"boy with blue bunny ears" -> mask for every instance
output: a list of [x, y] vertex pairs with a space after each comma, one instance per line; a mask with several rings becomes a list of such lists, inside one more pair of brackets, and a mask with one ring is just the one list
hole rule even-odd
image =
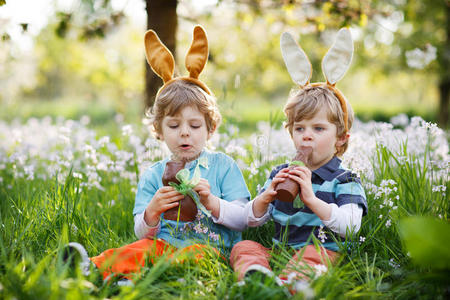
[[[359, 178], [350, 171], [343, 168], [339, 157], [346, 151], [348, 145], [349, 131], [352, 125], [353, 115], [351, 107], [342, 94], [335, 86], [336, 82], [342, 78], [350, 64], [353, 51], [353, 44], [349, 29], [341, 29], [334, 44], [322, 60], [322, 67], [327, 83], [310, 83], [312, 69], [309, 60], [290, 34], [284, 33], [281, 39], [281, 50], [288, 70], [292, 78], [301, 88], [288, 100], [284, 110], [288, 120], [285, 125], [298, 152], [306, 153], [303, 159], [304, 166], [288, 167], [288, 163], [275, 167], [266, 182], [262, 193], [246, 205], [245, 216], [248, 227], [260, 226], [272, 218], [275, 224], [274, 244], [284, 243], [297, 250], [277, 280], [277, 282], [304, 279], [307, 268], [325, 269], [328, 262], [334, 262], [338, 255], [339, 245], [346, 234], [358, 231], [360, 227], [362, 216], [367, 213], [367, 204], [365, 194]], [[240, 280], [248, 273], [258, 271], [273, 276], [269, 264], [270, 250], [253, 241], [246, 240], [238, 243], [232, 249], [230, 261]], [[288, 178], [300, 185], [300, 208], [295, 202], [284, 202], [277, 198], [276, 186]], [[321, 243], [319, 249], [314, 248], [312, 235]]]

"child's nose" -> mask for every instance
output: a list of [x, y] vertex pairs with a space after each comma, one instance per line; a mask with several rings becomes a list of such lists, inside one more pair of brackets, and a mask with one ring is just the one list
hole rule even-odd
[[181, 133], [180, 131], [181, 136], [189, 136], [190, 132], [189, 130], [189, 126], [185, 125], [182, 125], [181, 128]]
[[312, 132], [311, 130], [307, 128], [307, 129], [304, 130], [302, 137], [303, 140], [311, 140], [312, 138]]

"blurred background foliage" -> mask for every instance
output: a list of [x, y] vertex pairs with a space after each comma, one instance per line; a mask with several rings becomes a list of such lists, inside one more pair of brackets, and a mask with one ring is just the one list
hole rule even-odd
[[[429, 121], [438, 122], [444, 127], [448, 127], [448, 92], [450, 88], [449, 63], [449, 1], [366, 1], [339, 0], [330, 1], [196, 0], [162, 1], [176, 3], [176, 57], [178, 73], [185, 75], [184, 56], [191, 43], [193, 25], [202, 24], [207, 31], [210, 44], [210, 59], [201, 77], [215, 93], [227, 120], [238, 122], [245, 133], [253, 130], [257, 121], [281, 120], [281, 111], [290, 91], [294, 86], [286, 70], [279, 47], [279, 38], [282, 32], [289, 31], [295, 35], [313, 64], [313, 81], [324, 81], [320, 66], [322, 58], [334, 40], [335, 33], [341, 26], [350, 26], [355, 44], [355, 54], [351, 68], [338, 85], [352, 104], [357, 116], [366, 121], [372, 119], [384, 121], [399, 113], [418, 115]], [[43, 1], [52, 7], [50, 14], [40, 16], [48, 21], [38, 32], [33, 31], [31, 20], [18, 23], [10, 15], [0, 14], [0, 33], [2, 37], [0, 52], [0, 119], [10, 121], [16, 118], [40, 117], [48, 115], [61, 115], [67, 118], [78, 118], [87, 114], [94, 125], [104, 126], [119, 113], [129, 122], [137, 122], [143, 117], [145, 98], [145, 65], [143, 37], [146, 27], [146, 9], [157, 0], [99, 0]], [[28, 40], [28, 47], [20, 47], [16, 41], [22, 39]], [[10, 2], [6, 1], [0, 10], [7, 9]]]

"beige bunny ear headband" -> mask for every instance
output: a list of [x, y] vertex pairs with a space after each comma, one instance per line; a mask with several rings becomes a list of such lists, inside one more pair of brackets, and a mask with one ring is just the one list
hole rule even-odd
[[342, 78], [349, 67], [352, 59], [354, 49], [350, 31], [346, 28], [341, 28], [338, 33], [335, 42], [325, 55], [322, 61], [322, 70], [326, 79], [326, 83], [310, 83], [312, 72], [312, 66], [305, 53], [299, 45], [298, 45], [290, 33], [284, 32], [281, 37], [281, 47], [282, 55], [289, 73], [294, 82], [302, 88], [309, 86], [324, 86], [331, 90], [339, 100], [344, 114], [345, 132], [348, 132], [348, 115], [346, 101], [343, 94], [335, 87], [336, 83]]
[[174, 57], [165, 45], [161, 41], [155, 32], [152, 30], [146, 31], [144, 40], [145, 44], [146, 58], [148, 63], [156, 74], [163, 79], [164, 85], [159, 89], [158, 94], [171, 83], [176, 80], [183, 80], [191, 82], [197, 85], [204, 90], [207, 94], [211, 95], [211, 92], [205, 84], [197, 78], [206, 64], [208, 57], [208, 42], [205, 30], [199, 25], [194, 27], [193, 36], [193, 40], [191, 46], [186, 55], [185, 62], [186, 69], [189, 71], [189, 76], [183, 77], [174, 77], [174, 68], [175, 64]]

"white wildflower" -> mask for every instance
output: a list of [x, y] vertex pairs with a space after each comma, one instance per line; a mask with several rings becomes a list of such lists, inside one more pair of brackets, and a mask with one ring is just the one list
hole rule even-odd
[[444, 197], [446, 193], [446, 186], [444, 185], [433, 185], [432, 190], [432, 192], [436, 192], [441, 193]]
[[315, 277], [317, 277], [324, 273], [328, 271], [327, 267], [325, 265], [321, 264], [316, 264], [313, 266], [315, 270]]
[[391, 221], [389, 218], [386, 222], [386, 224], [385, 224], [388, 229], [391, 225]]
[[318, 233], [318, 237], [321, 241], [323, 244], [327, 238], [327, 237], [324, 231], [323, 230], [323, 225], [320, 225], [319, 231]]
[[78, 231], [78, 227], [73, 223], [72, 222], [71, 229], [74, 234], [76, 234]]
[[122, 126], [122, 135], [125, 136], [129, 136], [133, 133], [133, 129], [131, 125], [127, 124], [127, 125]]
[[398, 115], [397, 115], [391, 118], [390, 121], [394, 126], [400, 126], [404, 127], [408, 125], [409, 123], [409, 119], [407, 115], [403, 113]]
[[100, 138], [98, 142], [100, 146], [101, 147], [102, 147], [108, 144], [109, 142], [110, 144], [110, 137], [108, 136], [104, 136]]
[[219, 240], [219, 236], [220, 238], [219, 234], [212, 232], [210, 232], [209, 235], [210, 238], [215, 241]]
[[78, 179], [82, 179], [83, 175], [82, 174], [77, 172], [73, 172], [72, 175], [73, 177]]
[[83, 126], [87, 126], [90, 122], [90, 117], [86, 115], [84, 115], [80, 118], [80, 122]]
[[394, 268], [396, 269], [400, 267], [400, 265], [396, 263], [394, 259], [392, 257], [389, 261], [389, 265]]

